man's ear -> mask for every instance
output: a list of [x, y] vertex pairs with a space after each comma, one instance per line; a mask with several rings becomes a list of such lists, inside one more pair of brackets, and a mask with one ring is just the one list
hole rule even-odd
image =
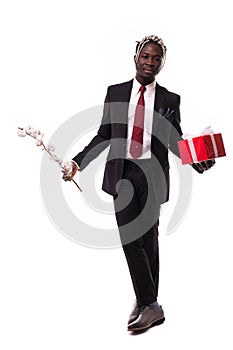
[[137, 63], [136, 56], [137, 55], [134, 55], [134, 59], [135, 65]]

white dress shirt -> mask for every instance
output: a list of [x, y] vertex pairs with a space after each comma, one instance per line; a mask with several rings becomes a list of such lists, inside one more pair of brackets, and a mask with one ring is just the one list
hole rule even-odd
[[[147, 90], [144, 92], [145, 110], [144, 119], [143, 142], [142, 154], [136, 159], [146, 159], [151, 158], [151, 140], [152, 128], [154, 108], [155, 98], [155, 93], [156, 81], [154, 81], [150, 84], [145, 86]], [[137, 104], [139, 99], [140, 93], [139, 89], [142, 85], [134, 77], [133, 84], [129, 105], [128, 116], [128, 132], [126, 144], [126, 159], [133, 159], [129, 152], [132, 134], [134, 122], [134, 117]]]

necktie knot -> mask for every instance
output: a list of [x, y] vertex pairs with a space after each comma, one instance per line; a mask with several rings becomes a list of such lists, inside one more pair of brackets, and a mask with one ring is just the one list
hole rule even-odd
[[141, 86], [139, 90], [142, 94], [143, 93], [146, 91], [146, 87], [145, 86]]

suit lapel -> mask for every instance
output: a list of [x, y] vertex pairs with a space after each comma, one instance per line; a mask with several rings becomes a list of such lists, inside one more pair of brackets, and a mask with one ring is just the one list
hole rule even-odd
[[166, 92], [157, 82], [156, 87], [155, 95], [154, 112], [152, 128], [152, 134], [154, 135], [158, 132], [159, 124], [160, 124], [159, 111], [160, 109], [164, 109], [166, 96]]
[[164, 108], [164, 105], [166, 94], [163, 88], [157, 83], [156, 84], [155, 99], [154, 110], [158, 113], [160, 108]]
[[120, 123], [121, 125], [120, 129], [120, 133], [124, 139], [125, 138], [127, 137], [128, 117], [129, 104], [133, 83], [133, 79], [121, 85], [117, 92], [117, 96], [115, 96], [115, 101], [113, 102], [117, 102], [115, 106], [115, 110], [117, 115], [117, 119]]

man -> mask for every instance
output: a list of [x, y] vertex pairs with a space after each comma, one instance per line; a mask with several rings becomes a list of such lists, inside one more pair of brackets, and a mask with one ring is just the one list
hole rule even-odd
[[[134, 58], [136, 70], [136, 77], [130, 81], [108, 87], [101, 124], [96, 135], [82, 151], [72, 159], [72, 174], [65, 172], [62, 178], [66, 181], [72, 179], [77, 170], [81, 171], [110, 144], [105, 170], [102, 189], [114, 197], [115, 213], [121, 240], [131, 277], [136, 297], [136, 301], [128, 321], [128, 331], [138, 331], [149, 328], [151, 325], [163, 323], [165, 319], [162, 306], [157, 303], [159, 276], [159, 257], [158, 230], [160, 205], [168, 200], [169, 194], [169, 175], [168, 148], [179, 157], [177, 142], [181, 139], [182, 131], [180, 125], [180, 113], [179, 109], [180, 97], [161, 86], [155, 81], [155, 77], [163, 67], [166, 56], [166, 48], [162, 40], [155, 35], [145, 37], [137, 44]], [[192, 165], [201, 174], [213, 165], [215, 161], [208, 161]]]

